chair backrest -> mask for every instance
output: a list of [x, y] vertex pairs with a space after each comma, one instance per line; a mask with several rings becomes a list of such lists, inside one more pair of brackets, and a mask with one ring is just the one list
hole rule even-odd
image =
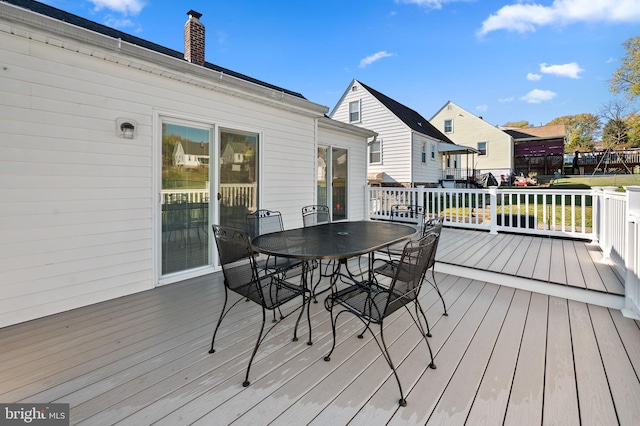
[[419, 225], [423, 222], [424, 210], [422, 206], [420, 206], [409, 204], [402, 203], [400, 204], [395, 204], [391, 206], [391, 216], [390, 221], [406, 221], [407, 219], [411, 220], [416, 219]]
[[444, 216], [434, 217], [429, 219], [425, 219], [422, 225], [421, 236], [424, 236], [431, 232], [438, 233], [436, 234], [440, 235], [442, 228], [444, 220]]
[[246, 215], [245, 219], [246, 223], [246, 230], [250, 237], [253, 238], [265, 234], [284, 230], [281, 213], [277, 211], [273, 211], [262, 209]]
[[225, 286], [231, 290], [250, 298], [251, 292], [255, 298], [256, 286], [252, 285], [258, 281], [258, 275], [253, 252], [249, 236], [243, 231], [230, 227], [218, 225], [212, 225], [214, 235], [219, 258], [223, 271]]
[[310, 205], [302, 208], [302, 213], [303, 223], [304, 227], [313, 226], [330, 222], [329, 210], [328, 206], [324, 205]]
[[406, 244], [399, 262], [393, 279], [389, 287], [389, 291], [391, 294], [385, 309], [385, 316], [410, 302], [414, 301], [418, 297], [423, 279], [428, 267], [430, 260], [435, 252], [439, 235], [434, 233], [430, 233], [416, 241], [410, 241]]

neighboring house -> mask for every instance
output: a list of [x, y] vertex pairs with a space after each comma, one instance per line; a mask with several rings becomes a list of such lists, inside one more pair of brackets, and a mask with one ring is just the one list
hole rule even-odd
[[[281, 211], [285, 228], [302, 226], [301, 207], [321, 201], [331, 206], [334, 219], [365, 220], [366, 141], [375, 136], [374, 132], [326, 118], [327, 108], [307, 100], [301, 94], [275, 86], [204, 61], [204, 29], [198, 12], [190, 11], [185, 28], [185, 50], [184, 54], [31, 0], [0, 0], [0, 171], [0, 193], [3, 207], [0, 231], [0, 327], [107, 300], [219, 270], [210, 224], [243, 224], [247, 208], [263, 208]], [[175, 152], [184, 151], [185, 165], [197, 164], [201, 166], [184, 170], [173, 166]], [[224, 168], [229, 148], [242, 166]], [[186, 144], [173, 152], [177, 140], [197, 143], [198, 156]], [[236, 151], [239, 142], [247, 147]]]
[[[430, 119], [430, 123], [456, 144], [476, 149], [478, 152], [476, 156], [472, 158], [465, 156], [461, 157], [462, 167], [474, 170], [481, 174], [492, 173], [499, 182], [501, 175], [509, 176], [513, 169], [513, 142], [511, 136], [501, 130], [450, 101], [449, 101]], [[474, 161], [470, 165], [468, 161]]]
[[[184, 142], [180, 142], [176, 144], [173, 155], [174, 161], [174, 165], [177, 166], [187, 168], [195, 168], [209, 165], [209, 154], [208, 145], [203, 142], [195, 142], [188, 141]], [[239, 162], [243, 161], [241, 158]]]
[[446, 168], [459, 169], [459, 154], [473, 151], [456, 145], [418, 113], [357, 80], [353, 80], [348, 87], [330, 114], [331, 118], [375, 131], [378, 136], [369, 140], [368, 157], [368, 178], [370, 184], [386, 186], [415, 186], [422, 185], [435, 187], [442, 182]]
[[514, 142], [514, 171], [516, 175], [552, 175], [557, 172], [563, 173], [564, 163], [564, 147], [566, 134], [564, 124], [557, 125], [523, 128], [503, 128], [504, 132], [512, 137]]
[[565, 132], [564, 125], [537, 127], [521, 129], [494, 126], [484, 121], [482, 117], [476, 116], [452, 102], [448, 101], [430, 120], [431, 124], [437, 128], [456, 144], [477, 149], [478, 153], [473, 164], [467, 164], [465, 157], [461, 158], [462, 166], [477, 170], [480, 173], [492, 173], [499, 182], [504, 178], [514, 175], [553, 175], [558, 169], [562, 170]]

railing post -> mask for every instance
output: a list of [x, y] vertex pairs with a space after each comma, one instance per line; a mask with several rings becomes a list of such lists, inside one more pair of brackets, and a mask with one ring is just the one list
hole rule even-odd
[[490, 203], [490, 234], [495, 235], [498, 233], [497, 230], [497, 193], [498, 187], [493, 186], [489, 187]]
[[614, 192], [617, 188], [615, 187], [601, 187], [603, 192], [602, 201], [600, 238], [600, 246], [602, 250], [604, 258], [609, 258], [611, 255], [612, 244], [611, 237], [611, 227], [608, 225], [611, 200], [610, 202], [609, 192]]
[[640, 319], [640, 255], [639, 251], [640, 237], [640, 187], [625, 187], [627, 194], [626, 210], [627, 212], [625, 218], [627, 222], [626, 227], [627, 246], [625, 264], [626, 271], [625, 282], [625, 308], [621, 311], [625, 317], [636, 319]]
[[425, 219], [426, 218], [427, 218], [428, 213], [425, 208], [424, 198], [425, 190], [425, 186], [421, 185], [417, 187], [417, 203], [418, 211], [422, 211]]
[[593, 187], [592, 190], [592, 241], [590, 241], [594, 244], [598, 244], [602, 227], [601, 221], [602, 205], [602, 191], [597, 187]]

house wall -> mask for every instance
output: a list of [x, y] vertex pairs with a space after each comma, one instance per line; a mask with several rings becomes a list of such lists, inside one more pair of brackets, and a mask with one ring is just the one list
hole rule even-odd
[[[316, 121], [327, 110], [304, 100], [279, 101], [280, 93], [257, 103], [237, 82], [222, 88], [202, 77], [202, 68], [170, 58], [149, 62], [144, 57], [154, 55], [139, 48], [142, 58], [133, 58], [118, 51], [79, 41], [102, 37], [47, 18], [38, 26], [18, 24], [0, 18], [0, 92], [0, 240], [0, 327], [153, 288], [158, 284], [160, 206], [161, 117], [193, 121], [213, 126], [259, 132], [262, 144], [260, 208], [281, 210], [286, 228], [301, 225], [300, 208], [314, 201], [316, 148], [318, 136]], [[123, 117], [137, 121], [135, 140], [116, 137], [116, 119]], [[349, 209], [356, 219], [364, 215], [364, 206], [354, 202]], [[163, 61], [194, 71], [192, 75], [175, 72], [175, 67], [163, 69]], [[359, 199], [363, 182], [354, 174], [352, 193]], [[354, 150], [351, 159], [356, 165], [362, 150]], [[58, 35], [54, 30], [64, 33], [80, 33], [77, 38]], [[48, 34], [33, 28], [49, 28]]]
[[[412, 140], [413, 152], [412, 150], [413, 176], [411, 182], [417, 185], [435, 185], [442, 177], [442, 157], [438, 150], [438, 142], [421, 134], [412, 133]], [[422, 163], [422, 149], [423, 143], [426, 149], [426, 161]], [[435, 153], [435, 158], [431, 158], [432, 146]]]
[[[378, 101], [365, 89], [356, 85], [357, 90], [352, 90], [353, 82], [331, 114], [331, 118], [349, 124], [349, 102], [361, 100], [361, 121], [351, 124], [372, 130], [378, 133], [377, 139], [382, 141], [382, 164], [368, 164], [368, 173], [378, 173], [385, 172], [385, 179], [382, 183], [404, 183], [412, 181], [412, 167], [408, 160], [407, 154], [411, 149], [412, 138], [410, 129]], [[367, 152], [367, 164], [368, 162], [368, 150]]]
[[[487, 156], [469, 156], [470, 162], [472, 157], [474, 162], [468, 166], [479, 170], [483, 173], [491, 172], [499, 179], [499, 174], [508, 174], [513, 168], [513, 143], [511, 137], [506, 133], [453, 103], [449, 102], [430, 119], [431, 124], [445, 134], [456, 144], [477, 149], [478, 142], [487, 142]], [[453, 120], [453, 132], [444, 133], [444, 122], [449, 119]], [[467, 155], [462, 155], [460, 167], [467, 168]]]

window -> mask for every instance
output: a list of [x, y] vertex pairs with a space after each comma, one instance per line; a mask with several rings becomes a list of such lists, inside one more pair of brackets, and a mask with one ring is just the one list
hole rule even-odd
[[447, 133], [452, 133], [453, 129], [453, 124], [451, 119], [446, 119], [448, 120], [444, 120], [444, 132]]
[[478, 156], [486, 156], [487, 154], [487, 142], [478, 142], [477, 145], [478, 152], [479, 150]]
[[431, 159], [434, 160], [435, 160], [436, 156], [436, 146], [435, 144], [431, 144]]
[[381, 142], [380, 140], [376, 140], [369, 144], [369, 163], [381, 163]]
[[360, 120], [360, 101], [354, 101], [349, 103], [349, 122], [359, 122]]
[[427, 158], [426, 149], [426, 144], [424, 143], [422, 144], [421, 159], [422, 163], [426, 163], [426, 156]]

